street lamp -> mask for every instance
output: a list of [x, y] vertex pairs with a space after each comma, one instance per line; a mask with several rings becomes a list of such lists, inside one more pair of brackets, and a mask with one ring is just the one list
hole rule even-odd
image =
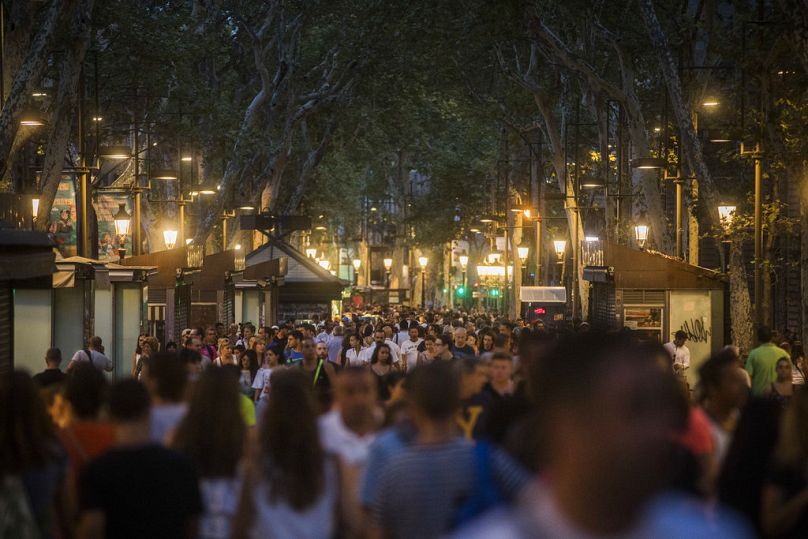
[[41, 112], [34, 110], [27, 110], [22, 113], [20, 119], [20, 125], [24, 126], [37, 127], [45, 125], [45, 120], [43, 115]]
[[330, 269], [330, 261], [327, 259], [322, 259], [324, 260], [320, 260], [318, 263], [323, 269], [328, 270]]
[[635, 232], [635, 239], [641, 250], [644, 250], [648, 237], [649, 229], [648, 225], [644, 224], [638, 224], [634, 226]]
[[176, 244], [178, 232], [179, 231], [171, 229], [167, 229], [163, 231], [164, 242], [167, 250], [170, 250], [174, 248]]
[[529, 254], [529, 247], [527, 246], [518, 246], [517, 249], [518, 256], [519, 258], [522, 262], [524, 264]]
[[155, 169], [151, 174], [151, 179], [156, 180], [174, 180], [178, 179], [178, 174], [176, 170], [168, 168], [163, 169]]
[[35, 193], [32, 197], [31, 201], [32, 205], [32, 209], [33, 221], [36, 221], [40, 202], [40, 198], [39, 194]]
[[566, 240], [554, 240], [553, 243], [555, 252], [560, 262], [563, 258], [565, 253], [566, 247]]
[[306, 256], [311, 259], [312, 259], [316, 258], [317, 252], [317, 248], [313, 247], [307, 247], [305, 250]]
[[733, 205], [719, 205], [718, 210], [721, 224], [725, 232], [728, 232], [731, 226], [734, 219], [737, 207]]
[[358, 286], [358, 281], [359, 273], [358, 273], [361, 266], [361, 259], [357, 258], [353, 258], [355, 259], [352, 259], [352, 265], [354, 269], [354, 286]]
[[420, 256], [418, 259], [419, 265], [421, 269], [421, 283], [422, 287], [421, 296], [421, 304], [422, 308], [425, 308], [425, 278], [426, 270], [428, 263], [428, 258], [425, 256]]
[[125, 208], [125, 203], [120, 203], [118, 211], [113, 216], [115, 230], [119, 240], [119, 246], [118, 250], [119, 258], [122, 262], [126, 250], [124, 246], [126, 235], [128, 234], [131, 217]]

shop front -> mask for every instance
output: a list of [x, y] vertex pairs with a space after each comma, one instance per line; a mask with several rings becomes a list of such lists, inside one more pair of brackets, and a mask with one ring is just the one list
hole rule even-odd
[[699, 365], [713, 353], [724, 346], [729, 336], [726, 317], [726, 279], [722, 274], [656, 253], [639, 251], [618, 245], [608, 244], [604, 247], [603, 266], [586, 266], [583, 273], [586, 280], [590, 282], [589, 320], [593, 326], [608, 329], [628, 328], [647, 340], [663, 343], [671, 341], [679, 329], [688, 335], [687, 345], [691, 353], [691, 366], [688, 375], [691, 384], [695, 383]]

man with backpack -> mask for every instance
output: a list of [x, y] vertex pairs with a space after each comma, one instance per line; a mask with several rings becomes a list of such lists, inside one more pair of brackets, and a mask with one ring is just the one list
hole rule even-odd
[[89, 362], [97, 369], [109, 372], [113, 371], [113, 363], [111, 359], [104, 355], [103, 351], [102, 338], [95, 336], [88, 340], [87, 347], [84, 349], [76, 351], [67, 367], [67, 372], [71, 372], [76, 365], [81, 362]]

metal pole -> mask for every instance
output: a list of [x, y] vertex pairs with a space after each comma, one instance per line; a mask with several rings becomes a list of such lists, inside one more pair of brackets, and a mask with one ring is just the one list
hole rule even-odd
[[[138, 113], [136, 108], [134, 115], [133, 127], [134, 129], [134, 159], [133, 166], [135, 191], [135, 209], [133, 219], [132, 241], [133, 243], [132, 250], [134, 255], [140, 255], [140, 208], [139, 155], [139, 132]], [[137, 99], [138, 88], [134, 89], [136, 94], [135, 99]]]
[[0, 2], [0, 109], [5, 103], [5, 77], [4, 73], [5, 67], [5, 13], [4, 2]]
[[675, 181], [675, 205], [676, 225], [675, 229], [676, 233], [675, 244], [675, 257], [680, 259], [683, 258], [683, 230], [682, 221], [683, 217], [682, 213], [683, 193], [683, 182], [680, 178]]
[[541, 220], [541, 216], [539, 215], [536, 220], [536, 251], [535, 255], [536, 259], [536, 267], [535, 284], [538, 286], [542, 285], [542, 239]]
[[753, 156], [754, 162], [754, 272], [754, 291], [755, 321], [756, 327], [760, 327], [762, 320], [762, 254], [762, 201], [761, 178], [761, 156], [757, 154]]
[[178, 204], [179, 208], [179, 228], [178, 226], [179, 234], [179, 246], [185, 246], [185, 202], [181, 197]]
[[421, 295], [421, 304], [422, 308], [426, 309], [425, 296], [425, 268], [422, 268], [421, 273], [421, 284], [422, 288]]
[[81, 256], [91, 258], [91, 251], [89, 247], [89, 232], [88, 213], [89, 199], [88, 178], [86, 164], [85, 129], [85, 84], [84, 71], [82, 67], [79, 80], [78, 119], [77, 117], [79, 161], [79, 210], [77, 215], [79, 222], [78, 254]]

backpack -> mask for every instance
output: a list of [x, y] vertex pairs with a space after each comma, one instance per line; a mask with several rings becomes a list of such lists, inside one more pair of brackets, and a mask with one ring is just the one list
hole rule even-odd
[[470, 495], [454, 513], [452, 524], [452, 529], [458, 528], [471, 521], [480, 515], [504, 501], [503, 497], [493, 478], [491, 463], [493, 455], [493, 448], [490, 443], [478, 440], [473, 449], [473, 459], [475, 466], [475, 481], [473, 491]]

